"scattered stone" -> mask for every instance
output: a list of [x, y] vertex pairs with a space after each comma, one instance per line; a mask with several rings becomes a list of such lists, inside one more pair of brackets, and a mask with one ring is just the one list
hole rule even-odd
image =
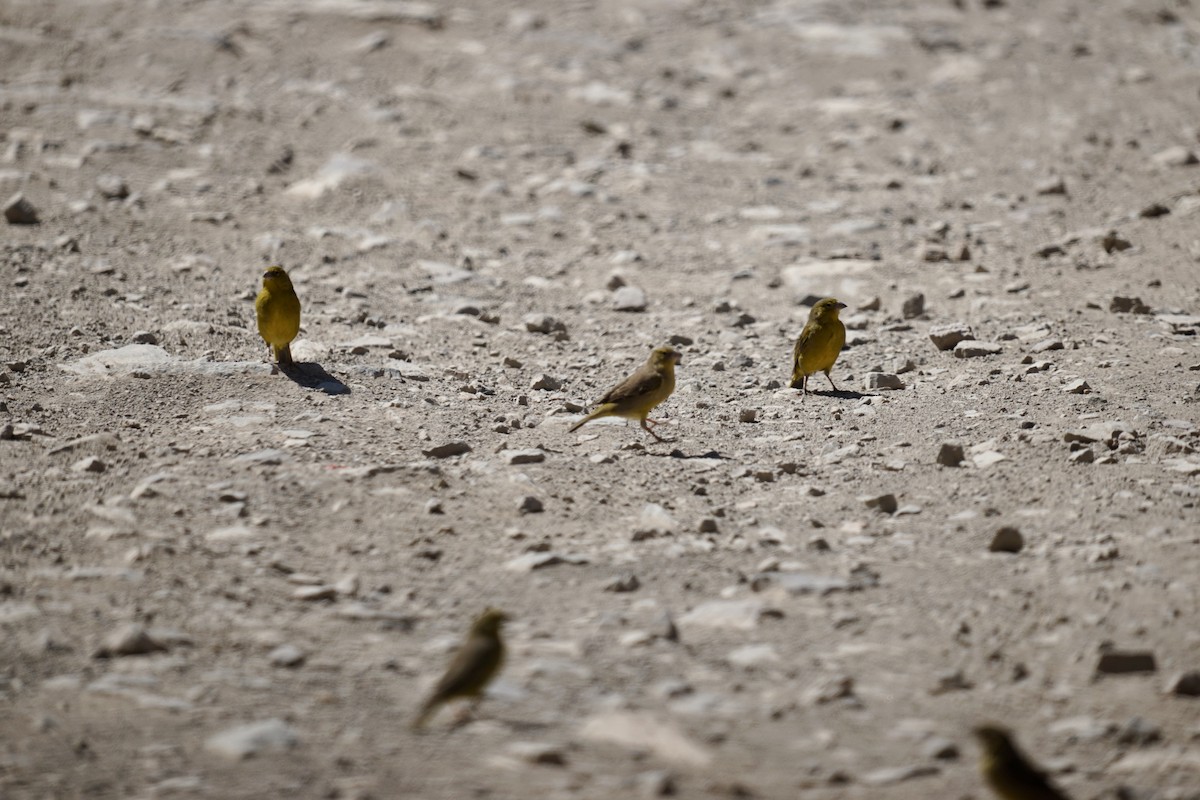
[[31, 225], [40, 223], [39, 216], [35, 207], [20, 192], [8, 198], [3, 207], [3, 211], [6, 221], [13, 225]]
[[918, 778], [940, 774], [940, 768], [934, 765], [914, 765], [876, 769], [865, 774], [860, 778], [864, 784], [872, 786], [880, 786], [891, 785]]
[[1064, 349], [1064, 344], [1062, 340], [1057, 338], [1050, 338], [1038, 342], [1031, 347], [1030, 351], [1034, 353], [1039, 353]]
[[1122, 252], [1133, 247], [1132, 242], [1119, 235], [1113, 230], [1101, 236], [1100, 243], [1106, 254], [1110, 254], [1114, 252]]
[[925, 312], [925, 297], [923, 293], [914, 293], [903, 300], [901, 308], [901, 314], [904, 319], [913, 319], [921, 317]]
[[699, 522], [698, 527], [698, 531], [703, 534], [716, 533], [720, 530], [716, 519], [712, 517], [704, 517]]
[[678, 531], [678, 523], [663, 506], [653, 503], [649, 503], [644, 506], [633, 532], [633, 540], [638, 541], [664, 535], [670, 535]]
[[437, 498], [431, 498], [424, 504], [424, 510], [426, 514], [433, 514], [437, 515], [444, 514], [444, 507], [442, 501]]
[[860, 497], [859, 500], [868, 508], [889, 514], [894, 514], [898, 507], [898, 501], [894, 494], [888, 493], [877, 495]]
[[1016, 527], [1010, 526], [1003, 526], [996, 531], [989, 545], [989, 551], [996, 552], [1019, 553], [1024, 547], [1024, 537]]
[[128, 624], [111, 633], [104, 641], [102, 645], [93, 655], [97, 658], [110, 658], [164, 652], [169, 648], [152, 638], [142, 626], [135, 624]]
[[622, 312], [644, 312], [647, 306], [647, 299], [644, 291], [638, 287], [626, 285], [618, 288], [614, 291], [612, 299], [612, 306], [615, 311]]
[[239, 726], [225, 730], [209, 738], [205, 743], [205, 748], [212, 753], [236, 760], [241, 760], [266, 752], [281, 752], [292, 748], [298, 744], [299, 738], [295, 731], [281, 719], [269, 719], [264, 721]]
[[1154, 202], [1140, 209], [1138, 216], [1142, 218], [1153, 219], [1171, 214], [1171, 209], [1161, 203]]
[[693, 742], [681, 731], [672, 724], [659, 719], [646, 712], [609, 711], [600, 713], [586, 719], [580, 730], [580, 736], [587, 740], [615, 744], [639, 751], [649, 751], [662, 760], [694, 768], [705, 768], [713, 758], [706, 749]]
[[74, 463], [71, 468], [74, 472], [103, 473], [107, 468], [106, 463], [97, 457], [91, 456], [82, 459]]
[[510, 450], [503, 451], [501, 455], [503, 456], [507, 464], [514, 465], [535, 464], [544, 462], [546, 456], [545, 452], [537, 448], [530, 449]]
[[868, 372], [864, 377], [864, 389], [869, 391], [872, 390], [901, 390], [905, 388], [904, 382], [897, 374], [881, 372]]
[[1110, 312], [1119, 313], [1148, 314], [1152, 313], [1152, 309], [1144, 303], [1140, 297], [1113, 296], [1110, 301], [1109, 308]]
[[757, 418], [757, 409], [742, 409], [739, 413], [739, 422], [744, 423], [754, 423]]
[[835, 675], [820, 678], [802, 693], [802, 700], [807, 705], [824, 705], [840, 700], [856, 700], [854, 689], [854, 679], [847, 675]]
[[969, 340], [958, 342], [953, 349], [954, 356], [958, 358], [970, 358], [983, 357], [1000, 354], [1003, 349], [1001, 345], [996, 343]]
[[565, 324], [550, 315], [542, 313], [532, 313], [523, 316], [523, 324], [528, 332], [550, 335], [556, 335], [561, 334], [565, 336], [567, 329]]
[[130, 341], [137, 344], [158, 345], [158, 338], [155, 333], [148, 331], [137, 331], [132, 336]]
[[452, 441], [420, 451], [426, 456], [439, 459], [452, 457], [465, 454], [472, 450], [471, 446], [465, 442], [461, 441]]
[[628, 573], [623, 575], [617, 576], [611, 579], [602, 586], [603, 591], [618, 593], [624, 593], [636, 591], [641, 585], [637, 576], [631, 573]]
[[1162, 741], [1162, 731], [1158, 725], [1139, 716], [1135, 716], [1118, 729], [1115, 740], [1120, 744], [1142, 747]]
[[294, 645], [288, 644], [283, 644], [273, 649], [268, 655], [268, 659], [271, 664], [278, 667], [289, 668], [295, 668], [303, 665], [307, 657], [305, 653]]
[[1054, 177], [1046, 180], [1037, 185], [1036, 192], [1039, 195], [1065, 195], [1068, 193], [1065, 181], [1060, 177]]
[[752, 669], [780, 662], [781, 658], [775, 647], [769, 644], [752, 644], [740, 647], [729, 653], [726, 657], [727, 662], [734, 666], [746, 669]]
[[1090, 447], [1086, 447], [1074, 451], [1070, 454], [1069, 459], [1072, 463], [1083, 464], [1087, 464], [1094, 463], [1096, 459], [1094, 451]]
[[1063, 388], [1063, 392], [1071, 394], [1086, 394], [1092, 391], [1090, 386], [1085, 379], [1076, 379], [1066, 384]]
[[947, 761], [956, 761], [960, 756], [959, 747], [952, 741], [940, 736], [932, 736], [921, 745], [921, 755], [928, 759]]
[[932, 326], [929, 330], [929, 336], [931, 340], [939, 350], [944, 351], [954, 349], [960, 342], [976, 339], [970, 326], [963, 323], [954, 323], [946, 325]]
[[128, 197], [130, 192], [125, 180], [119, 176], [105, 173], [97, 177], [95, 185], [101, 196], [107, 199], [124, 199]]
[[1102, 651], [1096, 667], [1096, 675], [1110, 675], [1152, 672], [1157, 670], [1156, 660], [1152, 651], [1128, 651], [1113, 649], [1107, 649]]
[[565, 766], [567, 762], [566, 750], [560, 745], [540, 742], [512, 742], [506, 748], [506, 752], [511, 756], [522, 762], [533, 765], [548, 766]]
[[974, 683], [967, 678], [961, 670], [945, 671], [937, 674], [934, 686], [929, 690], [930, 694], [935, 696], [952, 692], [963, 691], [968, 691], [974, 688]]
[[545, 373], [541, 373], [533, 378], [530, 384], [530, 388], [534, 390], [551, 391], [556, 391], [562, 388], [562, 382], [558, 379]]
[[1176, 675], [1168, 682], [1166, 690], [1169, 694], [1182, 697], [1200, 697], [1200, 670], [1190, 670]]
[[518, 502], [518, 512], [523, 515], [533, 513], [540, 513], [544, 511], [544, 504], [540, 499], [532, 495], [522, 496]]
[[328, 600], [335, 600], [337, 596], [337, 591], [335, 587], [331, 585], [313, 585], [311, 586], [302, 586], [294, 590], [291, 595], [293, 599], [308, 602], [312, 602]]
[[746, 600], [716, 600], [702, 603], [679, 618], [679, 623], [685, 626], [692, 625], [705, 627], [726, 628], [741, 630], [751, 630], [757, 627], [762, 617], [767, 615], [768, 611], [764, 604], [758, 600], [748, 599]]
[[936, 460], [939, 465], [950, 467], [957, 467], [962, 463], [965, 457], [964, 449], [962, 443], [950, 442], [944, 442], [940, 445]]
[[1172, 168], [1194, 165], [1200, 161], [1192, 150], [1183, 145], [1178, 145], [1160, 151], [1152, 156], [1151, 160], [1154, 165], [1159, 167]]

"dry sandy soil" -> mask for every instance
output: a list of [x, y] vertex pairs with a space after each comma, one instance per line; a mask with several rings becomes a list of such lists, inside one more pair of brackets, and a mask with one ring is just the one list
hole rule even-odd
[[[970, 726], [989, 719], [1011, 726], [1071, 798], [1200, 798], [1199, 699], [1200, 617], [1200, 394], [1200, 114], [1200, 10], [1194, 0], [883, 2], [648, 0], [418, 4], [387, 0], [3, 0], [0, 10], [0, 192], [18, 223], [0, 222], [0, 794], [5, 798], [621, 798], [625, 797], [984, 798]], [[423, 734], [407, 723], [472, 618], [489, 603], [510, 612], [508, 666], [472, 718], [448, 707]], [[660, 443], [620, 421], [567, 430], [587, 405], [667, 340], [684, 354]], [[787, 387], [791, 346], [816, 296], [844, 299], [851, 340], [828, 383], [806, 399]], [[252, 318], [259, 274], [271, 262], [289, 268], [305, 307], [297, 377], [271, 370]], [[968, 325], [974, 340], [940, 351], [929, 330]], [[1020, 532], [1019, 553], [990, 550], [1004, 527]]]

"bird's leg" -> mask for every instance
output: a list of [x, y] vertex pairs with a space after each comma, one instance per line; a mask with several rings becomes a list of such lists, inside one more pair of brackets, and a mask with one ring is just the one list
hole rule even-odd
[[832, 387], [835, 392], [840, 391], [836, 386], [832, 380], [831, 373], [830, 371], [826, 371], [825, 373]]
[[801, 380], [802, 398], [802, 402], [806, 398], [807, 392], [807, 379], [808, 377], [806, 373], [805, 375], [803, 375]]
[[660, 424], [661, 421], [652, 419], [653, 418], [646, 417], [645, 422], [650, 424], [651, 425], [655, 425]]
[[657, 441], [662, 442], [667, 441], [656, 434], [647, 424], [646, 419], [642, 419], [640, 424], [642, 428], [657, 440]]

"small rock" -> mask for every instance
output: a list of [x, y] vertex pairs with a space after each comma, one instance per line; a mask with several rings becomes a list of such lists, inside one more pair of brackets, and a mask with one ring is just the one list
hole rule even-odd
[[1063, 392], [1073, 394], [1086, 394], [1092, 391], [1090, 386], [1085, 379], [1077, 379], [1070, 382], [1063, 387]]
[[117, 629], [105, 639], [103, 645], [94, 655], [98, 658], [107, 658], [136, 655], [142, 655], [167, 651], [167, 647], [152, 638], [144, 628], [136, 624], [130, 624]]
[[763, 603], [757, 600], [715, 600], [700, 604], [680, 618], [679, 622], [686, 627], [692, 625], [705, 627], [724, 628], [739, 630], [751, 630], [757, 627], [761, 619], [767, 611]]
[[74, 463], [70, 469], [76, 472], [103, 473], [107, 468], [105, 462], [96, 457], [89, 456]]
[[271, 664], [278, 667], [293, 668], [303, 665], [306, 659], [306, 654], [294, 645], [288, 644], [283, 644], [273, 649], [268, 655], [268, 659]]
[[1064, 349], [1064, 344], [1061, 339], [1053, 338], [1049, 338], [1041, 341], [1033, 345], [1030, 349], [1032, 353], [1039, 353]]
[[156, 345], [158, 344], [158, 339], [157, 335], [149, 331], [136, 331], [131, 338], [132, 342], [139, 344]]
[[1139, 716], [1134, 716], [1117, 731], [1116, 739], [1119, 744], [1132, 745], [1142, 747], [1161, 741], [1162, 737], [1162, 731], [1158, 725]]
[[954, 356], [958, 358], [969, 358], [984, 357], [994, 355], [1001, 353], [1003, 349], [1001, 345], [997, 343], [974, 341], [961, 341], [953, 347]]
[[1151, 158], [1152, 163], [1159, 167], [1173, 168], [1194, 165], [1200, 161], [1194, 152], [1184, 145], [1180, 145], [1167, 148], [1155, 154]]
[[205, 743], [205, 748], [213, 753], [237, 760], [248, 758], [260, 753], [269, 751], [278, 752], [290, 749], [298, 743], [299, 737], [293, 729], [280, 719], [270, 719], [260, 722], [252, 723], [228, 729], [209, 738]]
[[1170, 680], [1167, 686], [1166, 691], [1170, 694], [1183, 697], [1200, 697], [1200, 670], [1191, 670], [1177, 675]]
[[1110, 675], [1149, 672], [1155, 672], [1157, 668], [1156, 660], [1152, 651], [1127, 651], [1112, 649], [1103, 650], [1096, 667], [1096, 675]]
[[107, 199], [123, 199], [129, 197], [129, 189], [124, 179], [119, 176], [111, 174], [102, 174], [97, 177], [95, 185], [100, 194]]
[[36, 208], [20, 192], [7, 199], [3, 207], [3, 211], [6, 221], [13, 225], [29, 225], [38, 224], [40, 220]]
[[647, 299], [644, 291], [638, 287], [626, 285], [620, 287], [613, 293], [612, 306], [615, 311], [624, 312], [644, 312], [647, 306]]
[[535, 496], [528, 495], [521, 498], [518, 503], [518, 512], [521, 514], [540, 513], [544, 511], [544, 506], [542, 501]]
[[954, 323], [946, 325], [932, 326], [928, 334], [931, 340], [939, 350], [944, 351], [950, 350], [963, 341], [976, 339], [970, 326], [963, 323]]
[[1140, 297], [1113, 296], [1110, 301], [1109, 308], [1110, 312], [1119, 313], [1150, 314], [1153, 310], [1144, 303]]
[[1065, 181], [1060, 177], [1054, 177], [1046, 180], [1037, 185], [1036, 192], [1039, 195], [1067, 195], [1067, 187]]
[[511, 450], [503, 451], [503, 455], [507, 464], [512, 465], [519, 465], [541, 463], [545, 461], [545, 452], [536, 448], [531, 449]]
[[567, 331], [566, 325], [548, 314], [536, 313], [524, 315], [523, 322], [526, 330], [530, 332], [550, 335], [553, 334], [565, 334]]
[[922, 316], [925, 312], [925, 297], [923, 293], [916, 293], [904, 299], [901, 308], [901, 313], [904, 319], [914, 319]]
[[864, 377], [864, 386], [865, 390], [901, 390], [905, 388], [904, 382], [897, 374], [881, 372], [868, 372]]
[[663, 506], [653, 503], [649, 503], [644, 506], [633, 532], [634, 541], [638, 541], [643, 539], [672, 534], [678, 529], [678, 523]]
[[953, 442], [944, 442], [940, 445], [936, 460], [938, 464], [949, 467], [957, 467], [962, 463], [965, 457], [964, 449], [962, 444]]
[[819, 679], [802, 694], [803, 701], [808, 705], [824, 705], [839, 700], [850, 700], [855, 698], [854, 689], [854, 679], [846, 675], [835, 675]]
[[530, 388], [534, 390], [555, 391], [562, 387], [562, 382], [558, 379], [542, 372], [531, 381]]
[[956, 761], [960, 755], [959, 747], [951, 740], [938, 736], [934, 736], [924, 742], [921, 748], [921, 753], [925, 758], [930, 759], [949, 761]]
[[894, 494], [889, 493], [873, 496], [866, 496], [858, 498], [868, 508], [874, 509], [883, 513], [894, 514], [898, 507], [898, 501]]
[[566, 752], [563, 746], [540, 742], [512, 742], [506, 748], [508, 754], [521, 761], [532, 765], [551, 766], [565, 766], [567, 762]]
[[1161, 203], [1154, 202], [1140, 209], [1138, 216], [1142, 218], [1153, 219], [1171, 214], [1171, 209]]
[[470, 445], [462, 441], [451, 441], [421, 451], [425, 456], [438, 459], [451, 457], [461, 455], [471, 451], [472, 449]]
[[1095, 463], [1095, 453], [1089, 446], [1075, 451], [1070, 454], [1069, 459], [1072, 463], [1083, 464]]
[[301, 586], [294, 590], [291, 595], [293, 599], [308, 602], [312, 602], [336, 599], [337, 593], [336, 588], [330, 585], [315, 585], [313, 586]]
[[744, 423], [755, 423], [757, 416], [757, 409], [742, 409], [739, 413], [739, 422]]
[[718, 524], [716, 519], [712, 517], [704, 517], [699, 521], [698, 530], [701, 533], [717, 533], [719, 529]]
[[743, 646], [731, 652], [726, 656], [726, 660], [732, 665], [746, 669], [751, 669], [779, 662], [781, 658], [775, 647], [769, 644], [752, 644]]
[[989, 551], [996, 552], [1018, 553], [1023, 549], [1024, 543], [1023, 534], [1014, 526], [1003, 526], [996, 531], [989, 545]]
[[437, 498], [431, 498], [424, 504], [424, 512], [427, 514], [435, 514], [439, 515], [445, 513], [443, 504], [441, 500]]
[[629, 573], [628, 574], [617, 576], [611, 579], [603, 585], [603, 591], [618, 593], [625, 593], [635, 591], [640, 587], [640, 582], [636, 575]]

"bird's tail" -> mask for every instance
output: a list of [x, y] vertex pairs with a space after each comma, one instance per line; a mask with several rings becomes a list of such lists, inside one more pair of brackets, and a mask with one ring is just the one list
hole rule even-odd
[[279, 364], [285, 366], [292, 366], [294, 362], [290, 349], [290, 343], [284, 345], [281, 347], [276, 349], [276, 359]]
[[602, 406], [586, 416], [569, 429], [569, 432], [573, 432], [592, 420], [609, 415], [609, 408]]

